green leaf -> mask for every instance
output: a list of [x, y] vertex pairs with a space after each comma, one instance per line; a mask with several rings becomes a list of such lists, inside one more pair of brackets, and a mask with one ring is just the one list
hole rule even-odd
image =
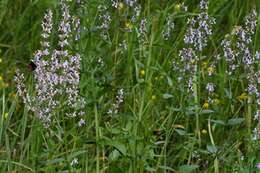
[[163, 95], [164, 100], [165, 99], [169, 99], [173, 97], [173, 95], [166, 93], [164, 94]]
[[207, 114], [214, 113], [214, 111], [212, 110], [203, 110], [199, 113], [202, 114]]
[[242, 123], [245, 119], [246, 118], [232, 118], [234, 119], [229, 119], [227, 124], [230, 125], [237, 125]]
[[213, 153], [217, 153], [217, 149], [216, 146], [211, 145], [207, 145], [207, 148], [208, 152]]
[[109, 155], [109, 160], [114, 161], [118, 159], [121, 154], [120, 154], [118, 150], [113, 150]]
[[178, 134], [182, 136], [186, 135], [186, 131], [181, 129], [174, 129]]
[[182, 165], [179, 169], [179, 173], [193, 173], [191, 172], [195, 170], [200, 166], [196, 165]]

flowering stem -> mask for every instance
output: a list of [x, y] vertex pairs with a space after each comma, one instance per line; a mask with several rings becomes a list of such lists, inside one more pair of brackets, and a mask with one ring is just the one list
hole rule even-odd
[[97, 140], [96, 145], [96, 173], [99, 173], [100, 168], [99, 157], [100, 153], [99, 155], [100, 151], [98, 142], [99, 140], [99, 122], [98, 117], [97, 106], [96, 104], [94, 109], [95, 117], [95, 121], [96, 137], [96, 142]]
[[197, 71], [198, 65], [197, 67], [197, 62], [194, 63], [196, 63], [194, 69], [195, 67], [194, 71], [193, 80], [193, 90], [195, 107], [196, 121], [196, 134], [198, 137], [199, 142], [199, 146], [201, 146], [201, 137], [200, 133], [199, 120], [199, 105], [198, 90], [198, 84], [197, 86], [198, 82]]

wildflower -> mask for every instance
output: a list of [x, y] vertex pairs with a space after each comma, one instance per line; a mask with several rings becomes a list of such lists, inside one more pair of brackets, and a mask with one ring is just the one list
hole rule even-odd
[[163, 33], [162, 32], [163, 37], [165, 40], [169, 40], [170, 36], [171, 38], [171, 33], [174, 28], [174, 23], [172, 19], [171, 19], [169, 15], [166, 19], [166, 25], [164, 26]]
[[257, 163], [256, 166], [257, 169], [260, 170], [260, 163]]
[[209, 68], [208, 66], [207, 72], [208, 70], [208, 75], [211, 76], [213, 75], [211, 74], [213, 74], [215, 70], [214, 66], [210, 66]]
[[245, 93], [243, 93], [236, 98], [241, 101], [243, 100], [246, 100], [248, 97], [249, 96]]
[[74, 158], [71, 162], [70, 165], [73, 167], [77, 165], [78, 165], [78, 158]]
[[202, 134], [205, 134], [203, 135], [207, 134], [207, 130], [206, 129], [202, 129]]
[[124, 4], [121, 2], [119, 2], [118, 7], [119, 10], [122, 10], [124, 8]]
[[80, 75], [79, 77], [80, 63], [81, 59], [79, 54], [72, 55], [68, 49], [71, 38], [71, 32], [74, 30], [71, 27], [71, 16], [69, 12], [69, 7], [64, 0], [60, 0], [61, 12], [61, 20], [58, 26], [58, 44], [56, 49], [50, 50], [49, 38], [52, 31], [52, 10], [47, 10], [42, 23], [42, 30], [43, 30], [41, 43], [42, 49], [37, 51], [36, 51], [33, 62], [35, 63], [37, 67], [34, 72], [34, 77], [36, 82], [35, 86], [36, 94], [35, 96], [30, 96], [26, 89], [24, 82], [25, 80], [23, 75], [18, 68], [16, 78], [18, 94], [22, 97], [24, 102], [30, 110], [32, 110], [47, 128], [49, 126], [53, 115], [63, 100], [59, 98], [65, 98], [67, 101], [66, 105], [71, 109], [65, 114], [70, 117], [74, 117], [78, 115], [78, 110], [83, 108], [85, 104], [84, 99], [79, 96], [79, 88], [78, 90]]
[[112, 104], [112, 108], [109, 109], [107, 113], [110, 114], [118, 114], [120, 106], [124, 101], [124, 89], [119, 89], [117, 92], [116, 100], [115, 103]]
[[145, 70], [140, 70], [140, 74], [141, 76], [145, 76]]
[[254, 120], [258, 120], [259, 123], [260, 121], [260, 110], [257, 110], [254, 117]]
[[175, 4], [174, 8], [176, 12], [183, 11], [185, 11], [186, 12], [188, 8], [186, 8], [188, 7], [183, 4], [185, 3], [177, 3], [179, 4]]
[[213, 93], [214, 91], [214, 84], [213, 83], [209, 83], [206, 85], [206, 89], [207, 89], [209, 93]]
[[86, 124], [85, 120], [81, 118], [79, 122], [78, 123], [79, 128], [80, 127], [85, 125]]
[[128, 32], [132, 32], [133, 26], [133, 25], [130, 21], [126, 21], [128, 22], [125, 22], [125, 28]]
[[209, 103], [207, 102], [205, 102], [202, 107], [204, 109], [208, 109], [209, 107]]
[[126, 40], [123, 40], [120, 44], [119, 42], [119, 47], [123, 50], [127, 50], [127, 45]]
[[139, 42], [141, 42], [141, 43], [145, 41], [145, 39], [147, 32], [147, 20], [146, 19], [142, 19], [140, 23], [139, 30], [138, 28], [138, 32], [137, 35], [138, 33]]
[[4, 116], [5, 119], [9, 118], [8, 117], [8, 113], [5, 113]]
[[194, 46], [198, 51], [202, 51], [202, 50], [207, 44], [208, 39], [207, 39], [211, 34], [212, 36], [212, 25], [215, 24], [215, 19], [210, 17], [209, 16], [207, 12], [208, 8], [208, 2], [205, 0], [201, 0], [200, 2], [200, 6], [201, 12], [198, 17], [199, 18], [190, 18], [188, 21], [188, 25], [189, 27], [185, 35], [184, 41], [186, 44], [190, 44]]
[[98, 8], [100, 13], [102, 13], [99, 16], [100, 22], [101, 20], [101, 25], [98, 27], [102, 30], [100, 36], [105, 40], [107, 40], [109, 38], [108, 31], [110, 29], [111, 19], [110, 13], [108, 12], [107, 8], [103, 6], [99, 6]]

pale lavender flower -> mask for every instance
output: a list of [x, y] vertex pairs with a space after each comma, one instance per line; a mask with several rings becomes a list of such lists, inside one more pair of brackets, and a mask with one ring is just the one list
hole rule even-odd
[[[47, 45], [49, 35], [52, 31], [52, 12], [48, 10], [44, 18], [42, 26], [43, 28], [43, 34], [42, 49], [35, 52], [34, 61], [37, 67], [34, 72], [34, 77], [36, 82], [35, 87], [35, 96], [30, 96], [28, 92], [24, 89], [22, 90], [18, 90], [21, 96], [26, 94], [24, 101], [25, 104], [33, 108], [33, 111], [46, 127], [50, 125], [53, 116], [57, 110], [59, 105], [63, 104], [61, 101], [64, 99], [68, 101], [66, 103], [70, 110], [67, 114], [69, 117], [73, 117], [85, 115], [83, 110], [85, 103], [84, 99], [79, 96], [79, 89], [78, 89], [80, 77], [79, 75], [80, 67], [80, 63], [81, 59], [79, 54], [73, 55], [70, 54], [67, 48], [70, 43], [71, 37], [71, 17], [69, 13], [69, 6], [62, 0], [60, 2], [62, 14], [62, 18], [58, 28], [59, 33], [58, 48], [53, 50], [54, 51], [49, 50], [49, 42]], [[21, 83], [23, 76], [17, 72], [17, 73], [20, 78], [16, 78], [17, 83]], [[17, 84], [18, 88], [25, 88], [25, 86], [21, 84]]]
[[212, 36], [212, 27], [214, 23], [215, 25], [215, 19], [209, 16], [207, 12], [208, 8], [208, 2], [205, 0], [201, 0], [200, 5], [201, 12], [197, 18], [192, 18], [188, 20], [188, 29], [185, 35], [184, 39], [184, 43], [193, 45], [196, 50], [201, 51], [206, 45], [207, 47], [208, 38], [211, 34]]
[[110, 114], [118, 114], [120, 106], [124, 101], [124, 89], [119, 89], [117, 92], [115, 103], [113, 103], [111, 108], [109, 109], [107, 113]]
[[213, 93], [214, 91], [214, 84], [213, 83], [209, 83], [206, 85], [206, 89], [209, 93]]
[[101, 25], [98, 27], [101, 29], [101, 33], [100, 36], [105, 40], [107, 40], [109, 38], [109, 34], [108, 32], [110, 27], [111, 21], [111, 17], [109, 11], [108, 12], [107, 7], [103, 6], [99, 6], [98, 9], [100, 13], [99, 18], [100, 22], [101, 20]]
[[147, 20], [146, 19], [142, 19], [140, 23], [139, 30], [138, 28], [138, 32], [137, 35], [138, 33], [139, 42], [142, 43], [145, 41], [147, 32]]
[[77, 165], [78, 165], [78, 158], [74, 158], [71, 162], [70, 165], [73, 167]]
[[170, 16], [169, 15], [166, 19], [166, 25], [165, 25], [162, 33], [164, 40], [169, 40], [169, 39], [171, 36], [172, 31], [174, 28], [174, 23]]

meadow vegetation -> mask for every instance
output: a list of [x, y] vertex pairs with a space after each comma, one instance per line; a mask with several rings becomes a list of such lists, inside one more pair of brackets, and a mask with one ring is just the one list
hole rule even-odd
[[0, 0], [0, 141], [0, 173], [23, 173], [27, 172], [44, 173], [200, 173], [260, 173], [260, 95], [259, 91], [260, 75], [260, 0], [100, 0]]

